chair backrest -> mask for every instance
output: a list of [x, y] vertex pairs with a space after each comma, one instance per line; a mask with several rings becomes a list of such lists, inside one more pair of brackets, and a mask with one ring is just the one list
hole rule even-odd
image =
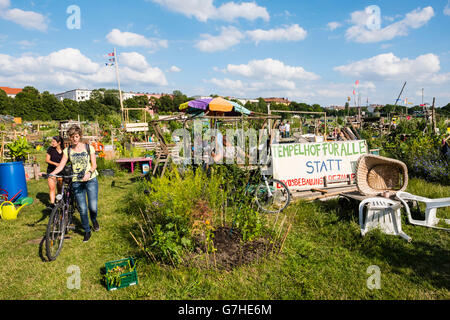
[[359, 192], [364, 195], [378, 195], [385, 192], [394, 192], [403, 191], [407, 188], [408, 180], [408, 171], [406, 165], [402, 162], [397, 160], [375, 155], [365, 154], [358, 159], [356, 173], [356, 183]]

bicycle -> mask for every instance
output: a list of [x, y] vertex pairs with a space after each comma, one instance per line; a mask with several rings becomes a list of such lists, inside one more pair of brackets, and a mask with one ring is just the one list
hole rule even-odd
[[63, 181], [61, 193], [56, 196], [56, 203], [50, 214], [49, 221], [47, 226], [45, 240], [47, 258], [51, 261], [53, 261], [57, 258], [61, 251], [66, 234], [70, 230], [74, 230], [75, 228], [71, 226], [73, 217], [76, 207], [76, 203], [72, 188], [72, 178], [76, 177], [80, 178], [81, 175], [74, 174], [70, 175], [57, 175], [43, 174], [43, 177], [51, 177], [62, 178]]
[[[261, 171], [260, 183], [257, 186], [254, 193], [254, 198], [257, 205], [263, 212], [270, 213], [279, 213], [283, 211], [289, 204], [291, 199], [291, 195], [289, 190], [285, 183], [277, 179], [272, 178], [268, 178], [268, 176], [271, 176], [269, 170], [260, 169]], [[248, 184], [249, 191], [252, 185]]]
[[[239, 202], [254, 201], [259, 209], [261, 211], [265, 213], [280, 213], [288, 206], [291, 200], [291, 194], [286, 184], [279, 180], [272, 177], [270, 162], [264, 165], [258, 165], [258, 172], [254, 169], [246, 172], [245, 174], [246, 178], [236, 176], [236, 172], [225, 179], [231, 179], [235, 181], [234, 186], [231, 186], [231, 195], [232, 199], [240, 199]], [[243, 194], [242, 198], [237, 195]], [[239, 206], [242, 207], [243, 203]]]

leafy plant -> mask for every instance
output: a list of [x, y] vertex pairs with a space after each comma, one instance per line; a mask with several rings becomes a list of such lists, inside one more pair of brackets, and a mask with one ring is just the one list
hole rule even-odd
[[118, 265], [106, 272], [103, 277], [106, 283], [107, 283], [112, 287], [119, 287], [120, 285], [124, 275], [126, 274], [134, 271], [136, 267], [137, 263], [137, 260], [132, 267], [130, 261], [129, 259], [127, 265], [123, 266]]
[[[389, 137], [385, 136], [381, 136], [375, 139], [375, 143], [383, 144], [382, 153], [385, 156], [400, 160], [406, 164], [409, 174], [414, 177], [424, 178], [430, 181], [438, 182], [445, 185], [450, 184], [450, 170], [447, 159], [441, 156], [440, 152], [442, 136], [422, 132], [427, 124], [423, 120], [411, 121], [401, 121], [394, 133]], [[401, 136], [407, 134], [406, 139]]]
[[24, 161], [27, 154], [31, 151], [31, 147], [27, 141], [25, 137], [19, 137], [18, 139], [11, 143], [7, 145], [8, 150], [9, 149], [11, 157], [16, 161]]

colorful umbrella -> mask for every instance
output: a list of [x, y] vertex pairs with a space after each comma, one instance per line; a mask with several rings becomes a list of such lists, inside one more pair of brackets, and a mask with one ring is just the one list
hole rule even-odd
[[214, 98], [200, 99], [194, 100], [181, 104], [179, 108], [181, 110], [185, 110], [189, 113], [198, 113], [206, 111], [229, 112], [235, 111], [236, 112], [243, 113], [248, 115], [252, 112], [237, 103], [219, 97], [218, 98]]
[[237, 112], [247, 115], [250, 115], [251, 113], [251, 111], [242, 106], [235, 102], [231, 101], [229, 101], [234, 107], [234, 111]]

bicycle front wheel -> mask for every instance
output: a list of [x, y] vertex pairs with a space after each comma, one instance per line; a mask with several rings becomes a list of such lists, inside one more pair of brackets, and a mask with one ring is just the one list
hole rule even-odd
[[255, 191], [255, 200], [258, 206], [263, 212], [270, 213], [278, 213], [282, 211], [287, 207], [290, 202], [290, 193], [286, 185], [282, 181], [275, 179], [270, 179], [263, 182], [258, 185]]
[[67, 219], [65, 217], [64, 207], [62, 202], [59, 202], [53, 209], [50, 215], [46, 233], [46, 251], [48, 259], [51, 261], [55, 260], [59, 254], [61, 250], [63, 245], [66, 228]]

